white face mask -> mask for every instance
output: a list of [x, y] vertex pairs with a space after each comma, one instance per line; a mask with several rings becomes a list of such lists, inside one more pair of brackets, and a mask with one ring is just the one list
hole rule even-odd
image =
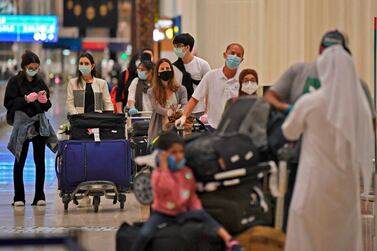
[[254, 94], [257, 90], [258, 88], [258, 84], [255, 82], [254, 82], [249, 81], [242, 84], [242, 86], [241, 91], [249, 95], [250, 95]]

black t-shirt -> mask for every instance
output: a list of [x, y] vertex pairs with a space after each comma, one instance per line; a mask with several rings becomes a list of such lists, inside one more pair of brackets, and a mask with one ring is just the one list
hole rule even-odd
[[95, 111], [94, 102], [94, 93], [92, 87], [92, 83], [86, 83], [85, 96], [85, 102], [84, 113], [94, 113]]

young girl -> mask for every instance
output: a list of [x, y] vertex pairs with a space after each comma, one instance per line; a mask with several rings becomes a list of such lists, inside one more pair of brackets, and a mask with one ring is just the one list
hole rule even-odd
[[164, 59], [164, 58], [159, 60], [155, 68], [153, 76], [152, 87], [148, 90], [148, 94], [153, 110], [148, 132], [148, 142], [151, 142], [154, 138], [160, 134], [163, 128], [164, 122], [167, 122], [167, 118], [173, 111], [169, 108], [173, 105], [180, 105], [183, 109], [187, 103], [187, 92], [185, 87], [178, 84], [175, 79], [174, 74], [173, 68], [171, 63], [168, 59]]
[[243, 250], [237, 241], [233, 239], [230, 235], [224, 228], [202, 209], [201, 202], [196, 194], [196, 183], [192, 172], [189, 168], [185, 166], [184, 151], [184, 143], [183, 139], [173, 133], [166, 133], [159, 136], [158, 147], [161, 151], [157, 158], [159, 163], [157, 163], [159, 167], [155, 169], [152, 175], [152, 185], [154, 200], [152, 207], [153, 211], [149, 219], [143, 226], [139, 234], [132, 247], [131, 251], [141, 251], [145, 249], [156, 231], [158, 226], [163, 223], [172, 222], [183, 219], [184, 221], [191, 219], [199, 220], [210, 226], [217, 235], [223, 239], [229, 250], [238, 251]]

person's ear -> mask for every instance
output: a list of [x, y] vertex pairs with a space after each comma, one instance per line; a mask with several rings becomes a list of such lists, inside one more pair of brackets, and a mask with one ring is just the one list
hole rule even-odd
[[93, 70], [95, 68], [95, 64], [92, 64], [92, 66], [91, 70]]
[[227, 59], [227, 53], [225, 51], [223, 54], [224, 59]]

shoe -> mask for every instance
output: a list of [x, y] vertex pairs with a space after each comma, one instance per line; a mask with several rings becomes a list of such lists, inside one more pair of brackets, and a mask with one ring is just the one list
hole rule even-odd
[[91, 200], [89, 196], [85, 196], [77, 202], [79, 202], [78, 208], [79, 207], [89, 207], [93, 206], [91, 204]]
[[16, 201], [12, 203], [12, 206], [17, 207], [24, 207], [25, 205], [26, 204], [22, 201]]
[[44, 200], [38, 200], [36, 204], [38, 206], [46, 206], [46, 201]]
[[241, 246], [237, 240], [233, 239], [232, 239], [227, 242], [227, 246], [229, 251], [244, 251], [243, 247]]

